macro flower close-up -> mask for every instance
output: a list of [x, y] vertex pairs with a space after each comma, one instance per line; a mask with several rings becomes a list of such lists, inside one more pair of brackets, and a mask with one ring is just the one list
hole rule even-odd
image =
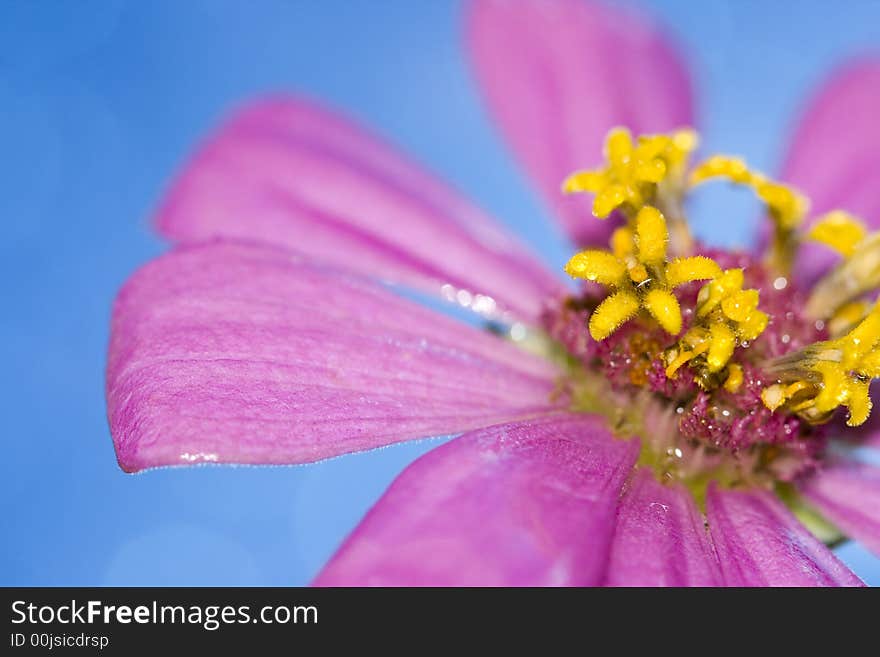
[[[880, 584], [880, 409], [875, 407], [880, 361], [880, 42], [869, 3], [789, 5], [592, 0], [486, 0], [398, 5], [294, 3], [155, 5], [113, 0], [46, 28], [54, 48], [10, 48], [17, 68], [0, 79], [0, 92], [10, 91], [8, 195], [15, 223], [6, 260], [8, 283], [39, 265], [41, 283], [24, 279], [9, 297], [24, 307], [7, 321], [10, 368], [29, 371], [6, 391], [23, 418], [9, 427], [43, 436], [14, 442], [8, 488], [11, 524], [24, 530], [7, 547], [7, 585], [309, 585], [315, 587], [848, 587]], [[22, 9], [16, 33], [37, 33], [50, 23], [44, 12]], [[39, 170], [40, 194], [18, 170]]]
[[[330, 109], [292, 96], [249, 103], [211, 135], [176, 179], [155, 221], [175, 249], [136, 272], [115, 301], [107, 377], [108, 414], [120, 464], [126, 470], [201, 462], [261, 464], [307, 463], [426, 436], [462, 434], [420, 458], [399, 476], [317, 577], [318, 585], [858, 585], [861, 581], [824, 545], [848, 536], [880, 548], [880, 470], [846, 456], [846, 446], [878, 437], [854, 432], [870, 415], [869, 381], [880, 374], [880, 313], [871, 296], [880, 285], [878, 262], [880, 195], [868, 179], [880, 137], [873, 116], [880, 99], [880, 62], [851, 63], [820, 91], [803, 117], [779, 180], [754, 170], [740, 156], [700, 154], [688, 74], [674, 47], [642, 17], [579, 0], [530, 1], [474, 0], [466, 11], [467, 50], [493, 116], [576, 248], [564, 271], [584, 284], [574, 289], [486, 215], [392, 147]], [[688, 228], [686, 199], [715, 180], [747, 188], [761, 200], [766, 226], [753, 250], [729, 250], [701, 245]], [[485, 328], [468, 326], [395, 293], [396, 287], [444, 298], [485, 317]]]

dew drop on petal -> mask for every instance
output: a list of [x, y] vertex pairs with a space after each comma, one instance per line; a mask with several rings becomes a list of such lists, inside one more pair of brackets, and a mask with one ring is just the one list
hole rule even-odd
[[520, 323], [516, 323], [510, 327], [510, 338], [514, 341], [518, 342], [524, 340], [527, 335], [527, 330], [524, 324]]

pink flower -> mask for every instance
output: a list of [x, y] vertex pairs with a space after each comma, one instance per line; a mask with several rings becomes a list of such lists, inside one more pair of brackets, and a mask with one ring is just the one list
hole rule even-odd
[[[835, 371], [813, 345], [843, 344], [803, 306], [810, 286], [842, 268], [821, 245], [801, 246], [788, 279], [753, 255], [703, 251], [718, 270], [686, 280], [709, 279], [741, 267], [762, 305], [748, 319], [770, 317], [758, 339], [718, 337], [740, 321], [718, 314], [727, 329], [699, 324], [706, 293], [693, 282], [650, 300], [639, 271], [673, 277], [662, 237], [651, 243], [664, 254], [648, 255], [648, 228], [637, 231], [632, 253], [617, 252], [623, 278], [592, 269], [591, 250], [572, 259], [571, 274], [609, 284], [634, 310], [600, 323], [600, 292], [592, 282], [576, 293], [481, 211], [384, 143], [347, 120], [298, 98], [274, 98], [245, 107], [205, 144], [174, 185], [156, 225], [176, 248], [133, 275], [114, 306], [107, 378], [108, 414], [119, 463], [126, 471], [203, 462], [267, 464], [305, 463], [427, 436], [464, 434], [421, 457], [401, 474], [317, 578], [321, 585], [857, 585], [861, 582], [818, 540], [843, 532], [880, 552], [880, 470], [852, 461], [827, 445], [845, 436], [841, 423], [817, 426], [831, 415], [822, 401]], [[593, 219], [584, 197], [559, 192], [569, 174], [600, 159], [607, 130], [622, 124], [637, 133], [661, 133], [693, 124], [690, 82], [674, 50], [642, 19], [576, 0], [554, 2], [477, 0], [468, 12], [468, 45], [490, 108], [562, 226], [578, 246], [603, 246], [614, 228], [645, 200], [625, 197], [607, 222]], [[864, 61], [845, 68], [821, 90], [803, 115], [781, 178], [812, 197], [813, 218], [841, 206], [880, 229], [880, 129], [880, 62]], [[395, 286], [440, 296], [487, 316], [496, 332], [480, 331], [396, 295]], [[834, 406], [847, 404], [853, 424], [874, 369], [863, 349], [841, 375]], [[748, 174], [773, 213], [781, 207], [766, 178]], [[870, 423], [847, 438], [878, 446], [880, 437]], [[567, 350], [566, 359], [548, 358], [546, 334]], [[770, 243], [793, 249], [784, 230], [778, 220]], [[844, 255], [849, 264], [860, 247], [854, 237]], [[847, 320], [836, 304], [827, 321]]]

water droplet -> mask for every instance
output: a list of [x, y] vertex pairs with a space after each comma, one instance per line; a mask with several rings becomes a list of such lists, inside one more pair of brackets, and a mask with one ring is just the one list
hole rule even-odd
[[780, 339], [783, 344], [789, 344], [791, 340], [791, 336], [788, 334], [783, 334]]
[[782, 290], [786, 288], [788, 284], [787, 278], [783, 277], [778, 277], [773, 281], [773, 285], [774, 289], [778, 290]]
[[472, 306], [473, 310], [485, 316], [491, 316], [495, 314], [497, 307], [495, 300], [491, 297], [481, 294], [477, 294], [474, 299]]

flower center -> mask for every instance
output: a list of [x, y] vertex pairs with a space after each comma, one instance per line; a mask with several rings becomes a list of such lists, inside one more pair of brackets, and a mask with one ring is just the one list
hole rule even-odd
[[[659, 478], [684, 481], [700, 499], [710, 481], [730, 486], [743, 484], [779, 487], [812, 469], [825, 452], [826, 426], [839, 407], [847, 407], [849, 425], [863, 424], [872, 408], [867, 385], [880, 374], [880, 308], [867, 300], [880, 285], [880, 235], [869, 235], [859, 220], [839, 210], [816, 219], [808, 232], [801, 229], [809, 204], [800, 193], [750, 169], [741, 159], [715, 155], [690, 169], [689, 160], [698, 138], [689, 130], [632, 139], [626, 130], [614, 129], [606, 141], [604, 167], [575, 173], [562, 184], [566, 193], [592, 192], [594, 216], [619, 221], [607, 249], [588, 249], [573, 256], [565, 267], [568, 274], [583, 282], [580, 292], [547, 308], [543, 322], [548, 335], [565, 348], [568, 374], [561, 385], [574, 410], [604, 413], [619, 433], [640, 436], [643, 446], [641, 462], [654, 468]], [[751, 188], [764, 204], [773, 230], [767, 252], [760, 256], [704, 248], [691, 237], [684, 210], [686, 197], [694, 188], [715, 178]], [[843, 261], [810, 289], [801, 286], [792, 273], [802, 242], [817, 241], [839, 252]]]

